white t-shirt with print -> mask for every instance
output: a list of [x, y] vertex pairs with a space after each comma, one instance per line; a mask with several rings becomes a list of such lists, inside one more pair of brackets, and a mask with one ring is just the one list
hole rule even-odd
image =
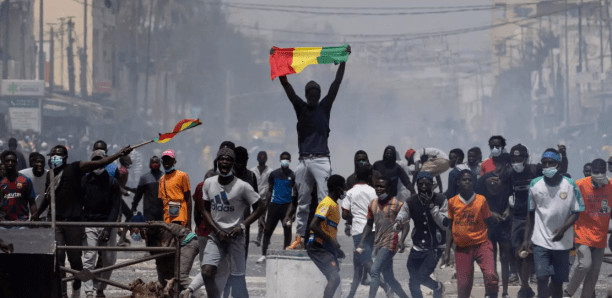
[[351, 235], [357, 235], [362, 234], [364, 228], [367, 222], [368, 206], [372, 200], [377, 198], [374, 188], [366, 184], [359, 183], [354, 185], [351, 189], [347, 191], [346, 197], [342, 201], [341, 207], [346, 210], [350, 211], [353, 217], [352, 222]]
[[218, 181], [218, 176], [214, 176], [205, 180], [203, 188], [203, 201], [211, 201], [211, 212], [212, 218], [222, 230], [227, 231], [243, 222], [244, 210], [260, 199], [259, 193], [255, 192], [252, 186], [240, 179], [234, 177], [233, 181], [226, 185], [221, 185]]
[[532, 179], [529, 191], [529, 211], [535, 211], [534, 224], [534, 230], [532, 236], [532, 244], [552, 250], [568, 250], [573, 247], [574, 235], [574, 231], [573, 226], [566, 231], [562, 239], [557, 242], [552, 242], [553, 233], [556, 229], [562, 226], [573, 213], [584, 211], [584, 203], [580, 192], [574, 181], [564, 176], [558, 186], [553, 186], [547, 185], [544, 180], [543, 176]]

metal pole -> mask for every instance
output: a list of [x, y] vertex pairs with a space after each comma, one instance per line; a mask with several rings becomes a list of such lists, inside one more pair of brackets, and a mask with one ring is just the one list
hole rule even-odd
[[49, 81], [49, 93], [52, 94], [54, 85], [54, 33], [55, 35], [54, 30], [52, 25], [50, 23], [50, 49], [49, 54], [50, 58], [49, 67], [49, 73], [48, 77]]
[[149, 3], [149, 13], [148, 22], [149, 26], [147, 36], [147, 52], [145, 64], [145, 86], [143, 103], [144, 111], [145, 115], [147, 115], [148, 104], [148, 100], [149, 76], [151, 59], [150, 55], [151, 51], [151, 37], [153, 28], [152, 19], [154, 0]]
[[65, 31], [64, 22], [65, 18], [63, 17], [59, 19], [61, 23], [60, 28], [61, 35], [60, 42], [60, 54], [61, 52], [60, 59], [61, 59], [60, 64], [60, 83], [62, 87], [63, 90], [64, 86], [64, 35]]
[[39, 80], [44, 80], [45, 78], [45, 57], [43, 49], [43, 30], [44, 32], [43, 25], [43, 6], [44, 0], [39, 0], [40, 2], [39, 9], [40, 13], [39, 18], [39, 50], [38, 48], [39, 56], [39, 77], [38, 75]]
[[8, 49], [10, 41], [9, 37], [10, 31], [10, 0], [4, 0], [2, 8], [4, 9], [2, 10], [4, 21], [4, 37], [2, 49], [2, 58], [3, 62], [2, 67], [3, 67], [2, 74], [2, 79], [8, 79]]
[[55, 232], [56, 228], [56, 204], [55, 187], [55, 183], [54, 179], [55, 179], [54, 169], [49, 170], [50, 176], [50, 190], [51, 208], [50, 213], [51, 211], [51, 227]]
[[565, 86], [565, 101], [563, 107], [564, 107], [563, 114], [564, 121], [566, 122], [566, 126], [569, 122], [569, 101], [570, 97], [569, 92], [569, 61], [568, 57], [569, 53], [568, 46], [568, 1], [566, 0], [565, 1], [564, 9], [565, 13], [565, 81], [566, 79]]
[[83, 30], [83, 44], [82, 51], [80, 57], [80, 67], [81, 71], [80, 78], [80, 90], [82, 98], [87, 98], [88, 94], [87, 87], [87, 30], [88, 32], [87, 25], [87, 0], [84, 0], [84, 5]]

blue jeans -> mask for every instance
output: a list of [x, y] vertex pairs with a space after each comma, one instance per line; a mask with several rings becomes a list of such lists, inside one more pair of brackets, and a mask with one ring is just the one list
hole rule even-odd
[[421, 298], [423, 297], [421, 289], [421, 284], [433, 290], [438, 287], [438, 282], [432, 279], [430, 276], [434, 271], [439, 260], [442, 254], [442, 249], [431, 249], [420, 251], [412, 248], [407, 261], [407, 267], [409, 274], [409, 287], [412, 298]]
[[371, 279], [369, 295], [370, 298], [375, 298], [377, 292], [380, 285], [380, 275], [383, 273], [385, 281], [390, 287], [393, 292], [400, 298], [408, 298], [408, 296], [394, 276], [393, 269], [393, 258], [396, 252], [383, 247], [384, 248], [380, 248], [376, 254], [371, 270]]

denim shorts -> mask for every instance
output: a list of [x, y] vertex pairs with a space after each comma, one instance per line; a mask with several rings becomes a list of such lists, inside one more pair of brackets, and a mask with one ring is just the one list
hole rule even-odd
[[533, 245], [534, 270], [537, 277], [551, 276], [552, 280], [557, 283], [569, 282], [569, 273], [570, 269], [569, 260], [569, 250], [553, 250], [535, 245]]

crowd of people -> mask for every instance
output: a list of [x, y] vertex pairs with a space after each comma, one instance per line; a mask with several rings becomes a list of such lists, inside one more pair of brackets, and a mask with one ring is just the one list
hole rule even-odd
[[[34, 150], [26, 161], [13, 140], [0, 157], [0, 221], [48, 220], [52, 215], [48, 210], [51, 197], [55, 198], [56, 221], [117, 222], [123, 213], [125, 220], [142, 220], [166, 225], [168, 229], [153, 228], [129, 230], [133, 240], [144, 238], [148, 246], [180, 247], [180, 297], [190, 297], [203, 286], [208, 297], [247, 297], [246, 264], [249, 242], [262, 248], [259, 264], [265, 263], [272, 235], [279, 222], [283, 229], [283, 248], [290, 250], [304, 250], [328, 280], [322, 297], [333, 297], [341, 282], [339, 260], [347, 257], [338, 240], [338, 229], [341, 219], [345, 220], [345, 234], [353, 239], [352, 253], [354, 272], [348, 297], [354, 297], [360, 284], [369, 284], [369, 297], [375, 297], [380, 288], [399, 297], [410, 297], [393, 273], [393, 257], [406, 249], [406, 238], [410, 234], [412, 244], [406, 266], [409, 274], [408, 289], [411, 297], [423, 297], [422, 285], [432, 290], [434, 297], [444, 297], [444, 283], [431, 277], [438, 266], [455, 266], [458, 298], [468, 298], [472, 293], [475, 261], [483, 272], [487, 297], [509, 297], [508, 285], [520, 281], [519, 297], [572, 297], [582, 285], [582, 297], [593, 297], [606, 245], [611, 210], [608, 204], [612, 191], [607, 172], [612, 172], [612, 158], [589, 161], [584, 168], [584, 178], [573, 180], [567, 172], [569, 162], [563, 144], [535, 155], [520, 143], [509, 148], [503, 136], [494, 135], [487, 141], [491, 156], [484, 161], [481, 148], [443, 150], [432, 147], [409, 149], [404, 153], [405, 162], [398, 162], [398, 150], [392, 145], [385, 147], [381, 160], [371, 163], [366, 151], [358, 150], [354, 157], [354, 172], [345, 177], [332, 173], [328, 143], [331, 109], [339, 90], [346, 64], [342, 62], [328, 92], [320, 101], [321, 87], [313, 80], [305, 86], [306, 101], [298, 96], [285, 76], [280, 77], [281, 84], [296, 112], [299, 155], [296, 170], [291, 170], [292, 156], [288, 151], [279, 154], [280, 168], [270, 169], [265, 151], [257, 152], [257, 166], [248, 169], [248, 150], [227, 140], [221, 143], [211, 168], [192, 191], [189, 175], [177, 168], [178, 153], [170, 149], [149, 158], [149, 171], [141, 176], [135, 189], [127, 186], [132, 148], [128, 146], [109, 156], [106, 142], [98, 141], [92, 145], [89, 160], [68, 162], [69, 150], [62, 144], [51, 147], [47, 158]], [[124, 230], [90, 227], [58, 227], [55, 233], [57, 245], [98, 246], [130, 245]], [[67, 256], [71, 268], [77, 271], [115, 264], [117, 253], [110, 251], [57, 251], [57, 261], [63, 267]], [[158, 280], [163, 286], [175, 275], [173, 255], [156, 258]], [[105, 283], [89, 280], [83, 286], [86, 297], [104, 297]], [[200, 273], [192, 280], [189, 273], [198, 254], [201, 266]], [[1, 239], [0, 249], [11, 253], [10, 239]], [[130, 208], [121, 197], [131, 192], [135, 195]], [[576, 251], [575, 269], [570, 273], [570, 251]], [[73, 292], [80, 293], [81, 283], [78, 278], [72, 283]], [[257, 224], [257, 237], [250, 241], [250, 227]], [[113, 271], [106, 271], [99, 276], [107, 280]], [[441, 175], [447, 172], [448, 178], [445, 189]], [[142, 200], [142, 215], [136, 214]], [[291, 237], [293, 222], [297, 236]], [[68, 295], [64, 283], [61, 290]]]

